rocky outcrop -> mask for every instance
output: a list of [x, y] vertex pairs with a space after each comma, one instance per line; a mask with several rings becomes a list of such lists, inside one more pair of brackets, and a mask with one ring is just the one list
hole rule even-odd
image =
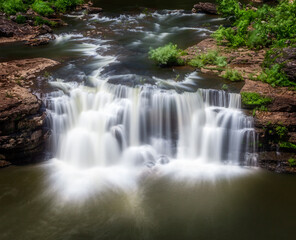
[[276, 53], [270, 58], [276, 58], [275, 62], [281, 64], [283, 64], [283, 70], [289, 78], [291, 80], [295, 82], [296, 82], [296, 47], [288, 47], [286, 48], [280, 49], [276, 51]]
[[[187, 55], [181, 57], [187, 62], [194, 58], [199, 54], [208, 52], [212, 50], [218, 50], [219, 54], [227, 58], [227, 68], [237, 70], [243, 77], [245, 83], [240, 92], [247, 92], [256, 93], [261, 96], [271, 98], [272, 102], [266, 106], [266, 110], [262, 111], [245, 108], [246, 113], [254, 117], [255, 128], [259, 137], [258, 147], [259, 147], [258, 163], [261, 167], [278, 172], [291, 173], [296, 173], [296, 167], [292, 167], [288, 162], [289, 159], [296, 159], [295, 148], [287, 147], [282, 143], [294, 144], [296, 147], [296, 91], [287, 87], [274, 87], [264, 82], [252, 80], [256, 78], [262, 70], [262, 66], [265, 55], [265, 50], [251, 50], [244, 47], [235, 49], [231, 49], [224, 46], [218, 46], [215, 39], [206, 39], [195, 45], [185, 50]], [[284, 70], [288, 75], [291, 80], [296, 77], [294, 73], [295, 69], [288, 66], [293, 66], [296, 55], [294, 49], [289, 48], [278, 54], [279, 58], [275, 59], [277, 63], [286, 63]], [[200, 69], [201, 72], [215, 74], [222, 76], [224, 73], [223, 69], [217, 70], [217, 66], [207, 65]]]
[[29, 41], [36, 38], [40, 35], [52, 32], [51, 28], [45, 25], [39, 26], [32, 26], [28, 24], [18, 24], [2, 16], [0, 16], [0, 44], [7, 43], [26, 41]]
[[42, 102], [35, 95], [31, 93], [28, 87], [30, 83], [36, 76], [36, 74], [49, 67], [55, 66], [59, 63], [50, 59], [39, 58], [35, 59], [17, 60], [8, 62], [0, 63], [0, 166], [7, 166], [9, 163], [18, 164], [32, 161], [36, 155], [42, 151], [44, 144], [43, 144], [49, 133], [43, 129], [44, 122], [46, 117], [45, 113], [42, 109]]
[[[212, 38], [208, 38], [195, 45], [188, 48], [184, 51], [188, 54], [182, 57], [187, 63], [197, 55], [203, 53], [207, 53], [208, 51], [215, 50], [219, 51], [220, 55], [227, 57], [227, 67], [236, 70], [241, 74], [244, 79], [248, 79], [251, 77], [249, 76], [256, 77], [262, 70], [261, 66], [264, 60], [265, 50], [258, 50], [260, 51], [251, 50], [245, 47], [235, 49], [231, 49], [227, 47], [223, 46], [218, 46], [216, 41]], [[220, 76], [224, 75], [225, 71], [218, 71], [216, 66], [209, 66], [209, 65], [199, 70], [203, 73], [212, 73], [216, 74]]]
[[192, 12], [197, 13], [195, 12], [204, 13], [210, 14], [217, 15], [218, 13], [216, 4], [208, 2], [201, 2], [199, 3], [194, 5], [193, 10], [192, 8]]

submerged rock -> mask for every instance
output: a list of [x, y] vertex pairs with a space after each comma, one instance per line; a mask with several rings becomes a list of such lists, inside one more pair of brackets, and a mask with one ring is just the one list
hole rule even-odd
[[34, 157], [42, 151], [44, 143], [48, 136], [48, 131], [44, 130], [43, 126], [46, 118], [46, 114], [42, 109], [42, 102], [27, 88], [31, 79], [35, 78], [37, 73], [47, 68], [60, 64], [57, 62], [49, 59], [42, 58], [18, 60], [0, 63], [0, 162], [6, 161], [6, 164], [1, 164], [1, 166], [7, 166], [7, 163], [11, 163], [17, 164], [34, 160]]

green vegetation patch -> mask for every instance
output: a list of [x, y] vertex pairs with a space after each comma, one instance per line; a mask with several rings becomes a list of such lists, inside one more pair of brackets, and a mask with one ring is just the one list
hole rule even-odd
[[51, 4], [49, 2], [45, 2], [41, 0], [35, 0], [35, 1], [32, 5], [32, 9], [36, 12], [41, 15], [46, 16], [50, 15], [54, 13], [54, 11], [51, 7]]
[[180, 58], [184, 53], [183, 52], [181, 49], [178, 49], [178, 46], [175, 44], [170, 43], [166, 45], [165, 46], [154, 49], [150, 49], [149, 54], [148, 52], [149, 58], [149, 59], [153, 60], [156, 64], [161, 66], [162, 67], [178, 65], [184, 65], [184, 60]]
[[27, 6], [24, 4], [22, 0], [0, 0], [0, 10], [4, 12], [9, 15], [14, 15], [18, 12], [25, 12], [27, 10]]
[[224, 78], [234, 82], [241, 81], [243, 81], [243, 77], [242, 76], [237, 70], [231, 69], [226, 69], [225, 73], [221, 76]]
[[288, 158], [288, 163], [290, 167], [296, 167], [296, 159], [292, 158], [290, 158], [289, 160]]
[[68, 10], [74, 9], [77, 5], [81, 4], [85, 1], [81, 0], [47, 0], [49, 1], [39, 0], [0, 0], [0, 11], [4, 12], [9, 15], [14, 15], [19, 12], [23, 13], [27, 11], [27, 9], [31, 8], [37, 13], [43, 16], [47, 16], [53, 14], [55, 9], [59, 12], [65, 12]]
[[219, 55], [218, 51], [214, 50], [213, 50], [206, 53], [203, 53], [198, 55], [187, 64], [192, 65], [190, 66], [201, 68], [207, 65], [215, 65], [219, 67], [225, 67], [227, 64], [227, 58], [223, 56]]
[[267, 97], [264, 97], [257, 93], [251, 92], [243, 92], [241, 93], [242, 99], [242, 103], [247, 106], [258, 107], [265, 105], [263, 106], [270, 104], [272, 101], [272, 99]]
[[270, 46], [279, 42], [284, 42], [291, 39], [294, 39], [296, 34], [296, 27], [295, 23], [296, 19], [296, 1], [290, 4], [288, 0], [281, 1], [278, 5], [272, 6], [264, 4], [256, 9], [249, 9], [244, 6], [241, 7], [239, 2], [236, 0], [218, 0], [218, 10], [224, 17], [228, 17], [234, 27], [220, 27], [212, 36], [221, 44], [227, 42], [227, 45], [234, 47], [245, 46], [257, 49]]
[[279, 64], [275, 64], [270, 67], [272, 68], [267, 68], [256, 78], [259, 80], [267, 83], [274, 87], [277, 86], [288, 86], [292, 87], [296, 86], [296, 84], [295, 82], [291, 82], [283, 71], [282, 68], [283, 67]]
[[279, 144], [280, 148], [289, 149], [296, 150], [296, 145], [292, 143], [288, 142], [280, 142]]

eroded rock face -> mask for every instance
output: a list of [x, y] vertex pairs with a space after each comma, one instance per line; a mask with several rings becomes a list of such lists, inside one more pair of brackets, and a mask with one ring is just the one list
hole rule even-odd
[[[292, 81], [296, 82], [296, 48], [294, 47], [290, 47], [279, 50], [277, 59], [275, 61], [276, 63], [283, 64], [283, 70], [289, 78]], [[274, 57], [273, 55], [272, 57]]]
[[194, 9], [193, 7], [192, 12], [197, 12], [210, 14], [217, 15], [218, 13], [216, 4], [207, 2], [201, 2], [199, 3], [194, 5]]
[[42, 151], [44, 143], [49, 133], [43, 129], [46, 114], [42, 109], [42, 101], [29, 91], [26, 83], [22, 84], [18, 79], [22, 78], [24, 82], [30, 82], [30, 79], [35, 78], [37, 73], [49, 67], [55, 66], [59, 63], [50, 59], [39, 58], [33, 59], [17, 60], [8, 62], [0, 63], [0, 157], [1, 165], [6, 166], [10, 162], [16, 164], [32, 161], [36, 155]]

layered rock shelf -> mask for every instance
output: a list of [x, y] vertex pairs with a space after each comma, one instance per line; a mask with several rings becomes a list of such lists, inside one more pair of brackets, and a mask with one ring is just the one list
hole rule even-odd
[[58, 62], [48, 59], [42, 58], [37, 58], [33, 59], [28, 59], [5, 62], [0, 63], [0, 167], [8, 166], [10, 163], [17, 164], [33, 161], [36, 156], [42, 151], [48, 132], [43, 129], [46, 116], [46, 114], [42, 109], [42, 102], [34, 94], [30, 92], [29, 88], [31, 81], [42, 71], [47, 68], [55, 66], [59, 64]]

